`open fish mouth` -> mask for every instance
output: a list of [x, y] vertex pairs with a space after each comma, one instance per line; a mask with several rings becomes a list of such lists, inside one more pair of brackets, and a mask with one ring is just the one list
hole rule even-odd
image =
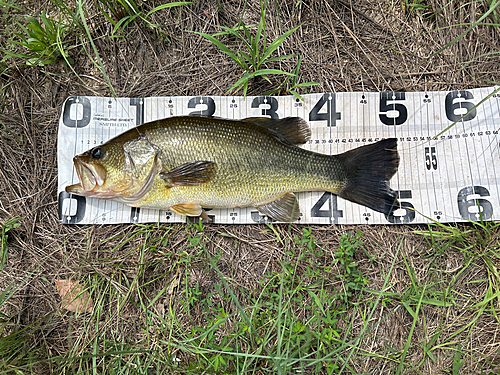
[[66, 188], [66, 191], [70, 193], [80, 194], [89, 193], [94, 191], [98, 187], [103, 185], [105, 181], [106, 177], [106, 170], [102, 166], [95, 164], [87, 163], [81, 160], [79, 156], [75, 156], [73, 160], [78, 177], [80, 181], [80, 184], [71, 185]]

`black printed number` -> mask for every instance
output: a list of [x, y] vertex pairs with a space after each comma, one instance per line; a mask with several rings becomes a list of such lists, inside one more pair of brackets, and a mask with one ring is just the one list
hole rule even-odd
[[74, 224], [78, 223], [84, 219], [86, 208], [86, 198], [82, 196], [78, 196], [66, 193], [67, 192], [63, 191], [58, 195], [58, 211], [60, 223], [65, 224]]
[[[276, 98], [267, 96], [262, 96], [264, 97], [258, 97], [254, 98], [251, 104], [251, 108], [260, 108], [262, 104], [266, 106], [265, 107], [261, 109], [261, 114], [265, 116], [269, 116], [274, 119], [279, 119], [279, 115], [275, 112], [278, 108], [278, 102]], [[268, 106], [270, 107], [268, 109], [267, 106]]]
[[[325, 93], [315, 105], [312, 109], [309, 115], [309, 121], [327, 121], [327, 126], [336, 126], [336, 121], [341, 119], [341, 113], [336, 111], [336, 104], [335, 93]], [[320, 110], [326, 105], [326, 112], [320, 114]]]
[[470, 111], [463, 119], [463, 121], [469, 121], [476, 117], [476, 109], [471, 110], [474, 106], [474, 102], [466, 101], [469, 99], [474, 99], [473, 94], [468, 91], [460, 90], [462, 91], [453, 91], [447, 94], [445, 101], [446, 114], [448, 119], [453, 122], [457, 121], [461, 119], [463, 115]]
[[215, 112], [216, 108], [215, 102], [214, 102], [213, 98], [204, 96], [200, 96], [192, 98], [188, 101], [188, 108], [197, 108], [200, 106], [206, 105], [206, 109], [195, 111], [189, 113], [190, 116], [213, 116]]
[[491, 195], [485, 187], [479, 186], [468, 186], [459, 191], [457, 199], [461, 217], [466, 220], [490, 220], [493, 214], [493, 206], [488, 200], [480, 198], [474, 198], [473, 195], [478, 195], [482, 197], [487, 197]]
[[[382, 123], [386, 125], [400, 125], [404, 123], [407, 119], [407, 108], [403, 104], [399, 103], [388, 103], [389, 101], [393, 102], [396, 101], [405, 100], [405, 92], [384, 92], [380, 94], [380, 112], [379, 117]], [[388, 115], [390, 111], [397, 111], [397, 117], [391, 116], [390, 118]], [[393, 115], [395, 113], [390, 113]]]
[[425, 147], [425, 158], [426, 166], [427, 170], [437, 170], [437, 163], [436, 148], [434, 147]]
[[63, 122], [65, 126], [75, 128], [82, 128], [86, 126], [90, 123], [91, 117], [91, 105], [90, 100], [86, 97], [78, 96], [80, 97], [70, 97], [66, 100], [63, 111]]
[[[400, 208], [396, 207], [389, 215], [385, 215], [387, 220], [392, 223], [398, 224], [409, 223], [414, 222], [416, 214], [414, 208], [412, 204], [408, 202], [400, 202]], [[410, 190], [400, 190], [402, 191], [397, 191], [398, 199], [402, 200], [403, 199], [412, 199], [412, 194]]]
[[329, 192], [325, 192], [313, 206], [311, 209], [311, 217], [326, 217], [330, 218], [330, 223], [338, 224], [338, 218], [343, 218], [343, 211], [338, 209], [337, 200], [337, 196]]

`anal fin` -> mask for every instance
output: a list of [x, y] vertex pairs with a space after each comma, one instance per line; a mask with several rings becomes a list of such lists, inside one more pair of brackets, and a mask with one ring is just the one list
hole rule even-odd
[[290, 222], [298, 220], [300, 216], [300, 209], [296, 197], [293, 193], [287, 193], [279, 198], [271, 202], [264, 205], [256, 206], [257, 209], [263, 214], [274, 220], [282, 222]]

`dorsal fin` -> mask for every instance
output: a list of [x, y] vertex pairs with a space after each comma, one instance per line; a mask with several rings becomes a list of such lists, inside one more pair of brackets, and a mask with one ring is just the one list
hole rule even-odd
[[306, 121], [299, 117], [289, 117], [281, 119], [273, 119], [265, 117], [251, 117], [240, 120], [261, 126], [277, 133], [288, 139], [293, 144], [298, 145], [306, 143], [311, 138], [311, 131], [309, 126]]

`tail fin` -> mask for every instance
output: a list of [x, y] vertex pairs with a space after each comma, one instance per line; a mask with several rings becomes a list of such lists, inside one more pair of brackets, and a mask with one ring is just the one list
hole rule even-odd
[[389, 187], [388, 182], [397, 171], [399, 163], [399, 156], [397, 150], [397, 139], [390, 138], [368, 145], [357, 148], [338, 155], [344, 162], [347, 174], [347, 185], [337, 194], [341, 197], [354, 202], [368, 207], [376, 211], [381, 212], [387, 215], [399, 207], [396, 192]]

